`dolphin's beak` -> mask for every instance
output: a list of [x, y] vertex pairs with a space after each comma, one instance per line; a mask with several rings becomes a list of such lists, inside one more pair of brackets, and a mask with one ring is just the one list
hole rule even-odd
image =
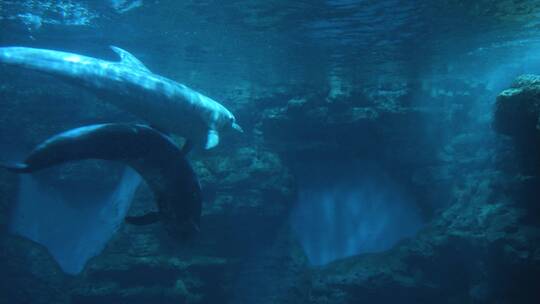
[[236, 124], [238, 123], [233, 123], [232, 126], [233, 129], [241, 133], [243, 133], [244, 132], [240, 125]]

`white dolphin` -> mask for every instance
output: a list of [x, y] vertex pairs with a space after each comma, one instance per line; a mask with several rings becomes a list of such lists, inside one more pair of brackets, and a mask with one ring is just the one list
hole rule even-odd
[[97, 94], [101, 99], [137, 116], [159, 129], [180, 135], [202, 145], [208, 150], [219, 144], [219, 130], [232, 129], [242, 132], [242, 128], [237, 124], [234, 115], [222, 105], [216, 101], [193, 90], [182, 84], [153, 73], [141, 63], [138, 59], [128, 52], [117, 47], [111, 46], [112, 50], [121, 57], [119, 62], [113, 62], [72, 53], [43, 49], [20, 47], [0, 47], [0, 63], [37, 71], [52, 75], [88, 89]]

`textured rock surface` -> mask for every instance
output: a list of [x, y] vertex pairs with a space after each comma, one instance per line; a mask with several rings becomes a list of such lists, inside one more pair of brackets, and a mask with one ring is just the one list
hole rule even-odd
[[487, 171], [467, 177], [464, 187], [454, 189], [456, 200], [452, 206], [443, 212], [414, 239], [406, 241], [387, 253], [355, 257], [335, 263], [314, 272], [311, 303], [356, 303], [367, 302], [390, 303], [535, 303], [539, 300], [534, 282], [540, 280], [540, 262], [538, 255], [540, 248], [540, 229], [526, 219], [526, 211], [521, 208], [521, 199], [512, 197], [511, 192], [522, 188], [524, 184], [514, 183], [516, 189], [508, 189], [508, 183], [497, 172]]
[[62, 272], [58, 266], [52, 259], [45, 248], [25, 239], [3, 233], [0, 236], [0, 267], [2, 270], [2, 279], [0, 282], [1, 303], [68, 303], [69, 297], [69, 289], [66, 288], [67, 277]]
[[[493, 92], [471, 80], [476, 74], [498, 79], [507, 70], [503, 67], [525, 53], [528, 61], [524, 69], [533, 69], [535, 39], [540, 7], [539, 1], [403, 1], [397, 4], [369, 1], [258, 1], [73, 1], [0, 1], [1, 45], [25, 45], [75, 50], [113, 60], [117, 59], [107, 46], [113, 43], [131, 51], [152, 70], [205, 91], [231, 108], [246, 131], [243, 136], [224, 135], [218, 150], [191, 154], [206, 195], [200, 237], [189, 244], [172, 243], [159, 223], [143, 227], [122, 226], [101, 255], [91, 260], [81, 275], [65, 277], [43, 247], [6, 233], [9, 211], [17, 192], [17, 178], [0, 171], [0, 303], [251, 303], [498, 303], [540, 303], [537, 287], [540, 257], [538, 224], [540, 220], [538, 161], [539, 77], [526, 75], [499, 97], [495, 115], [495, 130], [513, 137], [518, 156], [506, 140], [489, 133], [489, 123], [476, 121], [490, 115]], [[420, 234], [383, 253], [356, 256], [313, 270], [287, 226], [288, 211], [296, 193], [293, 167], [301, 161], [316, 165], [327, 158], [381, 163], [396, 182], [409, 190], [428, 221]], [[67, 129], [91, 123], [137, 120], [103, 103], [89, 93], [39, 75], [20, 74], [2, 67], [0, 75], [0, 132], [3, 150], [13, 156], [20, 155], [48, 136]], [[68, 166], [48, 174], [52, 184], [65, 186], [71, 181], [98, 184], [94, 175], [108, 173], [99, 185], [110, 185], [116, 172], [93, 161], [82, 166]], [[143, 186], [130, 213], [138, 214], [155, 208], [152, 194]], [[144, 3], [143, 7], [123, 12], [124, 5]], [[506, 31], [509, 23], [515, 25], [518, 32]], [[479, 79], [480, 83], [492, 84], [496, 79]]]
[[[418, 236], [399, 245], [384, 254], [364, 255], [343, 260], [313, 271], [310, 303], [359, 303], [363, 302], [396, 303], [537, 303], [540, 299], [534, 282], [540, 280], [540, 237], [538, 198], [539, 183], [537, 165], [532, 158], [523, 158], [520, 166], [513, 166], [516, 156], [507, 145], [489, 145], [489, 136], [480, 138], [478, 133], [465, 133], [455, 137], [444, 147], [434, 174], [422, 174], [423, 179], [431, 185], [439, 178], [447, 176], [443, 185], [451, 190], [447, 192], [452, 201], [447, 208], [440, 210]], [[525, 76], [520, 78], [512, 88], [501, 93], [498, 98], [495, 116], [495, 129], [516, 139], [518, 149], [530, 148], [538, 138], [536, 127], [538, 116], [537, 76]], [[476, 147], [487, 147], [481, 151]]]
[[229, 282], [231, 273], [229, 269], [233, 264], [221, 258], [197, 256], [193, 257], [166, 255], [155, 255], [143, 257], [128, 256], [122, 253], [106, 253], [95, 260], [85, 271], [76, 287], [72, 292], [73, 303], [146, 303], [150, 302], [169, 303], [210, 303], [218, 301], [227, 295], [224, 282]]
[[534, 75], [523, 75], [516, 80], [510, 88], [500, 93], [497, 99], [495, 114], [495, 129], [499, 132], [515, 138], [519, 141], [527, 140], [530, 144], [532, 139], [540, 140], [540, 76]]
[[[75, 287], [74, 296], [76, 303], [93, 303], [97, 301], [113, 301], [117, 303], [147, 303], [154, 300], [163, 303], [217, 303], [235, 298], [237, 303], [252, 303], [256, 295], [260, 301], [262, 292], [268, 293], [267, 288], [276, 277], [284, 278], [289, 276], [293, 282], [285, 281], [277, 294], [269, 293], [266, 297], [271, 298], [294, 288], [298, 267], [305, 266], [306, 261], [301, 259], [297, 262], [294, 258], [299, 253], [294, 240], [280, 236], [286, 221], [286, 215], [294, 196], [292, 179], [275, 154], [264, 150], [243, 147], [227, 150], [229, 154], [208, 155], [193, 162], [201, 178], [202, 186], [206, 191], [200, 235], [193, 242], [185, 244], [173, 244], [159, 223], [144, 227], [125, 225], [103, 253], [90, 262], [80, 281], [83, 285]], [[133, 208], [142, 210], [153, 208], [146, 189], [141, 189], [137, 195], [139, 199]], [[282, 263], [288, 259], [294, 267], [285, 267]], [[247, 292], [244, 284], [251, 285]]]
[[[205, 191], [205, 199], [200, 237], [188, 244], [176, 244], [170, 240], [159, 223], [143, 227], [124, 225], [111, 241], [101, 255], [91, 260], [82, 274], [74, 277], [65, 277], [57, 269], [49, 270], [55, 263], [43, 248], [30, 242], [19, 242], [3, 254], [7, 269], [21, 278], [3, 286], [2, 295], [22, 300], [50, 290], [55, 303], [93, 303], [97, 302], [134, 303], [146, 303], [156, 301], [163, 303], [214, 303], [234, 298], [249, 304], [261, 292], [265, 292], [270, 300], [294, 287], [296, 274], [306, 261], [295, 257], [301, 254], [288, 233], [280, 237], [286, 223], [288, 210], [295, 197], [294, 183], [291, 176], [276, 153], [259, 146], [233, 145], [199, 155], [194, 153], [193, 163]], [[128, 121], [132, 119], [100, 104], [91, 96], [84, 95], [75, 106], [71, 101], [77, 93], [72, 87], [60, 85], [48, 78], [43, 78], [43, 86], [32, 90], [28, 89], [28, 82], [16, 77], [0, 90], [4, 110], [0, 116], [6, 141], [16, 143], [25, 151], [52, 134], [83, 124], [104, 121]], [[67, 186], [80, 183], [106, 186], [116, 179], [118, 171], [100, 162], [88, 162], [84, 164], [69, 165], [47, 172], [46, 180], [52, 180], [53, 186]], [[9, 213], [9, 206], [16, 198], [16, 176], [2, 171], [1, 207], [2, 240], [10, 244], [16, 241], [6, 233], [5, 221]], [[145, 186], [138, 191], [131, 213], [141, 213], [155, 208], [152, 195]], [[277, 277], [292, 279], [283, 281], [275, 294], [266, 292], [266, 287]], [[34, 289], [34, 284], [25, 285], [25, 282], [41, 281], [40, 289]], [[243, 284], [250, 284], [260, 292], [244, 290]], [[43, 121], [19, 121], [31, 117], [43, 117]], [[280, 263], [288, 259], [294, 267], [280, 267]], [[24, 267], [16, 265], [34, 257], [35, 263], [28, 263]], [[15, 132], [20, 124], [29, 125], [22, 132]], [[59, 279], [70, 283], [57, 289]], [[8, 288], [17, 286], [17, 294], [8, 292]], [[50, 108], [54, 104], [59, 112], [52, 112]], [[50, 94], [54, 91], [62, 92], [59, 96]], [[95, 176], [105, 176], [99, 182]], [[36, 271], [48, 276], [42, 278]], [[14, 151], [14, 155], [21, 155], [20, 151]], [[43, 267], [36, 267], [36, 263], [42, 263]], [[88, 111], [80, 112], [83, 107]], [[65, 112], [71, 112], [67, 118]]]
[[523, 75], [518, 78], [509, 89], [505, 90], [498, 96], [496, 104], [494, 126], [497, 132], [511, 137], [516, 144], [518, 150], [522, 156], [522, 165], [528, 167], [530, 171], [535, 171], [538, 173], [540, 169], [540, 76], [534, 75]]
[[[42, 247], [5, 234], [6, 215], [16, 191], [16, 179], [3, 171], [0, 175], [2, 185], [0, 211], [2, 227], [2, 266], [13, 279], [1, 286], [1, 295], [24, 300], [40, 296], [47, 303], [150, 303], [363, 303], [536, 303], [535, 284], [539, 278], [538, 178], [512, 165], [512, 150], [494, 145], [495, 138], [462, 123], [470, 113], [471, 95], [483, 95], [483, 89], [458, 81], [444, 91], [432, 84], [423, 89], [417, 84], [390, 85], [359, 90], [335, 82], [328, 90], [311, 90], [309, 94], [294, 88], [276, 88], [253, 95], [238, 93], [244, 98], [236, 109], [240, 117], [247, 117], [244, 127], [248, 130], [243, 138], [225, 138], [219, 150], [192, 155], [193, 164], [200, 177], [205, 194], [201, 235], [191, 243], [176, 244], [169, 239], [159, 223], [143, 227], [123, 226], [101, 255], [91, 260], [83, 273], [72, 278], [63, 275]], [[304, 254], [287, 227], [288, 213], [296, 195], [295, 182], [288, 167], [302, 161], [323, 161], [325, 157], [363, 159], [383, 163], [394, 178], [413, 191], [429, 222], [417, 237], [403, 242], [388, 252], [356, 256], [317, 269], [309, 269]], [[4, 87], [0, 92], [6, 111], [1, 114], [2, 125], [15, 126], [18, 111], [36, 111], [35, 115], [44, 117], [44, 122], [29, 121], [19, 122], [30, 125], [21, 136], [30, 147], [51, 134], [78, 124], [131, 119], [94, 103], [92, 97], [81, 98], [81, 105], [93, 109], [66, 119], [64, 109], [78, 111], [68, 102], [76, 93], [67, 88], [61, 90], [66, 96], [55, 105], [64, 108], [55, 115], [50, 114], [51, 96], [44, 90], [27, 91]], [[130, 213], [137, 214], [155, 208], [151, 193], [143, 186]], [[524, 82], [516, 92], [534, 92], [535, 78]], [[58, 173], [64, 180], [89, 178], [75, 175], [69, 168]], [[498, 117], [497, 130], [512, 130], [507, 121]], [[84, 170], [105, 171], [97, 163]], [[430, 100], [427, 104], [414, 103], [415, 98]], [[512, 115], [529, 115], [528, 106], [524, 114], [511, 110]], [[449, 128], [456, 133], [445, 134]]]

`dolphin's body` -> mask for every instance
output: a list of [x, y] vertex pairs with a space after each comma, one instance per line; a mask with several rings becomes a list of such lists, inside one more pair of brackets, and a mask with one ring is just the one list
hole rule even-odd
[[134, 224], [142, 225], [161, 220], [169, 234], [175, 238], [182, 239], [189, 237], [198, 230], [201, 213], [202, 197], [200, 185], [197, 177], [189, 162], [185, 157], [186, 149], [180, 150], [170, 139], [154, 129], [145, 125], [133, 124], [118, 124], [100, 124], [77, 128], [54, 136], [37, 146], [27, 157], [24, 162], [12, 164], [0, 164], [0, 166], [18, 173], [30, 173], [71, 161], [90, 159], [97, 159], [119, 161], [125, 163], [137, 171], [147, 183], [154, 194], [159, 212], [152, 212], [139, 217], [127, 217], [127, 221]]
[[214, 100], [195, 91], [182, 84], [150, 72], [138, 59], [126, 51], [116, 47], [111, 47], [119, 56], [121, 60], [117, 62], [113, 62], [66, 52], [51, 50], [22, 47], [1, 47], [0, 52], [0, 63], [24, 68], [49, 74], [86, 88], [95, 93], [105, 101], [112, 104], [141, 118], [159, 129], [183, 136], [208, 149], [215, 147], [219, 142], [219, 130], [230, 128], [242, 131], [233, 114], [222, 105]]

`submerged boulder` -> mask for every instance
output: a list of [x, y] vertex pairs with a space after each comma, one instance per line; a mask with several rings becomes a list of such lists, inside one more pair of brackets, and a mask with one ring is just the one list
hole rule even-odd
[[516, 80], [509, 89], [505, 90], [499, 94], [496, 101], [494, 121], [494, 127], [497, 132], [512, 137], [522, 148], [529, 149], [535, 147], [537, 150], [540, 143], [540, 76], [536, 75], [523, 75]]

